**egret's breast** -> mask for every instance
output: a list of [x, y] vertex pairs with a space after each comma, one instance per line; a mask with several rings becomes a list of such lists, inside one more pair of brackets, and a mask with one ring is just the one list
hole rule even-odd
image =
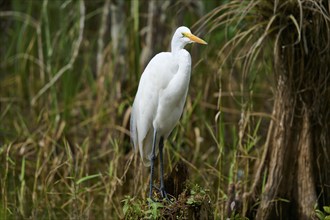
[[191, 69], [191, 61], [190, 54], [186, 50], [182, 49], [181, 51], [173, 56], [174, 60], [178, 63], [178, 68], [171, 78], [167, 85], [164, 89], [160, 91], [159, 95], [159, 99], [157, 109], [157, 114], [154, 121], [154, 126], [162, 132], [165, 136], [169, 134], [172, 130], [180, 118], [182, 114], [183, 109], [189, 85]]
[[173, 77], [178, 71], [179, 67], [179, 61], [172, 55], [173, 54], [168, 52], [164, 52], [156, 55], [150, 62], [146, 68], [145, 72], [143, 74], [149, 75], [147, 78], [149, 79], [149, 83], [150, 83], [157, 89], [156, 93], [166, 88]]

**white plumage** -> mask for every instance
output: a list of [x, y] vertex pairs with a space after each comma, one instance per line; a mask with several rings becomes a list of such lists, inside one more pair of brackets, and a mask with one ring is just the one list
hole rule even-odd
[[[163, 52], [155, 55], [146, 67], [141, 77], [137, 93], [132, 107], [130, 128], [131, 130], [131, 137], [134, 147], [139, 150], [142, 160], [146, 166], [152, 166], [151, 175], [151, 179], [153, 174], [153, 166], [152, 161], [158, 153], [160, 141], [165, 139], [169, 136], [182, 114], [188, 90], [191, 72], [191, 57], [188, 51], [183, 48], [186, 44], [194, 42], [206, 44], [206, 42], [192, 34], [190, 30], [186, 27], [179, 27], [174, 34], [171, 43], [171, 52]], [[161, 158], [161, 170], [162, 168], [162, 156]], [[155, 155], [153, 155], [153, 144], [154, 150]], [[152, 178], [150, 184], [152, 188]]]

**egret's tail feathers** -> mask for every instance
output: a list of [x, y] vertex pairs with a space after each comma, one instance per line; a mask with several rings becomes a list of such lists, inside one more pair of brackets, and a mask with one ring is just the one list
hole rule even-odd
[[[143, 163], [146, 167], [149, 167], [151, 163], [152, 153], [153, 135], [154, 131], [152, 127], [151, 125], [146, 135], [143, 139], [141, 143], [139, 141], [139, 149], [140, 153]], [[159, 151], [158, 147], [159, 143], [159, 140], [156, 140], [155, 152], [155, 156], [157, 156]]]

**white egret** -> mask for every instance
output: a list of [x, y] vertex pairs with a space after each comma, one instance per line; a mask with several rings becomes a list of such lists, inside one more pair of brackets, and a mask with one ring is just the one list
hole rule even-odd
[[160, 179], [161, 183], [160, 190], [162, 197], [168, 199], [165, 189], [163, 175], [163, 151], [164, 141], [169, 135], [175, 126], [182, 114], [187, 94], [191, 73], [191, 57], [188, 51], [184, 49], [185, 45], [196, 42], [202, 44], [208, 43], [192, 34], [189, 28], [182, 26], [177, 29], [174, 34], [171, 43], [171, 52], [163, 52], [154, 56], [146, 67], [141, 77], [137, 93], [132, 108], [130, 125], [131, 137], [135, 150], [139, 149], [140, 154], [145, 166], [151, 166], [149, 198], [152, 198], [154, 163], [158, 150], [160, 154], [160, 168], [161, 172]]

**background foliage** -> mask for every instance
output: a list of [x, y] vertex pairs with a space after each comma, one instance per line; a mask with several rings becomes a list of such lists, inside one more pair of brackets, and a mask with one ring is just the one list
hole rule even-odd
[[[267, 49], [256, 57], [249, 74], [244, 74], [244, 66], [238, 57], [231, 57], [232, 50], [238, 50], [243, 58], [246, 51], [244, 43], [239, 47], [223, 47], [234, 35], [237, 29], [245, 26], [247, 21], [234, 22], [230, 25], [222, 25], [223, 17], [217, 13], [217, 8], [228, 1], [145, 1], [42, 1], [37, 0], [23, 1], [1, 1], [0, 22], [2, 32], [0, 38], [0, 105], [0, 129], [1, 197], [0, 216], [5, 218], [22, 217], [26, 218], [51, 219], [63, 217], [96, 219], [103, 217], [123, 218], [122, 200], [128, 195], [140, 198], [146, 197], [149, 170], [143, 167], [131, 148], [128, 130], [130, 108], [137, 88], [140, 75], [149, 59], [155, 54], [169, 48], [169, 42], [176, 27], [183, 25], [190, 27], [194, 33], [209, 42], [207, 47], [196, 45], [186, 46], [192, 55], [193, 65], [192, 77], [185, 109], [182, 118], [167, 142], [165, 150], [166, 167], [169, 172], [179, 159], [188, 165], [191, 183], [198, 184], [211, 192], [211, 200], [214, 205], [214, 217], [226, 216], [227, 185], [236, 184], [239, 190], [237, 194], [238, 198], [248, 191], [253, 179], [252, 173], [259, 160], [266, 137], [273, 102], [272, 97], [273, 79], [271, 73], [271, 59], [267, 58]], [[270, 46], [265, 43], [265, 47], [272, 53]]]

